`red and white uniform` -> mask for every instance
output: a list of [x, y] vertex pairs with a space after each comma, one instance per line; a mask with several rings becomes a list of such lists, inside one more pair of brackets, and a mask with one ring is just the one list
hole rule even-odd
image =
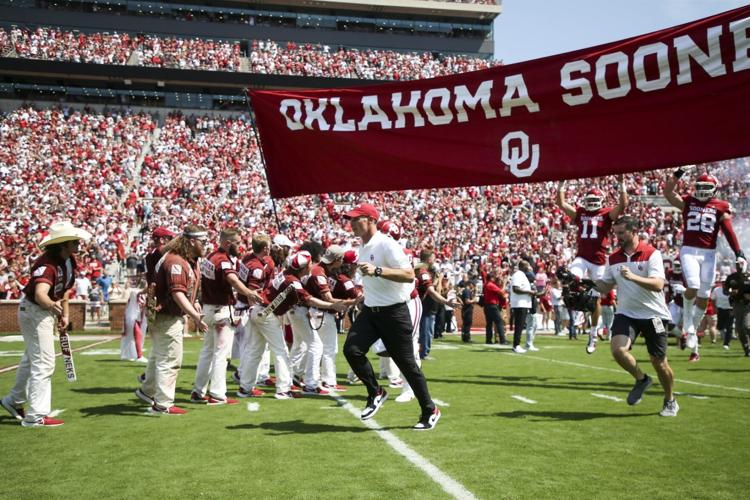
[[687, 288], [698, 289], [697, 297], [708, 298], [715, 277], [716, 257], [716, 248], [718, 235], [724, 215], [731, 215], [732, 210], [730, 204], [724, 200], [711, 199], [707, 201], [701, 201], [690, 195], [684, 195], [683, 200], [683, 244], [680, 250], [680, 259]]
[[577, 225], [577, 255], [569, 268], [570, 272], [579, 278], [600, 279], [604, 272], [609, 241], [609, 235], [613, 222], [609, 215], [613, 208], [607, 207], [592, 211], [578, 206], [573, 222]]
[[214, 399], [222, 401], [226, 399], [226, 359], [230, 356], [234, 337], [231, 308], [235, 301], [233, 289], [227, 278], [237, 274], [235, 267], [226, 251], [219, 249], [209, 254], [200, 264], [203, 314], [209, 329], [205, 335], [196, 370], [196, 376], [193, 390], [201, 397], [208, 395]]
[[[308, 331], [308, 349], [305, 364], [305, 373], [304, 377], [305, 385], [310, 388], [316, 388], [321, 380], [331, 386], [336, 386], [335, 356], [338, 350], [337, 345], [337, 332], [334, 311], [320, 311], [309, 307], [308, 314], [312, 323]], [[322, 264], [317, 264], [312, 267], [311, 272], [305, 281], [304, 286], [310, 295], [321, 300], [325, 300], [323, 296], [332, 290], [330, 280], [335, 287], [335, 278], [328, 276], [326, 269]]]
[[[250, 289], [259, 292], [264, 299], [263, 304], [250, 307], [249, 315], [243, 315], [241, 324], [245, 332], [245, 338], [239, 371], [240, 377], [240, 387], [248, 393], [259, 378], [259, 372], [264, 371], [263, 376], [268, 375], [268, 361], [264, 361], [267, 349], [273, 357], [276, 375], [276, 394], [286, 393], [290, 390], [292, 382], [291, 363], [284, 338], [282, 326], [278, 315], [283, 314], [283, 307], [291, 307], [287, 305], [297, 299], [296, 292], [291, 292], [280, 306], [270, 315], [262, 318], [258, 315], [274, 298], [294, 280], [285, 281], [283, 273], [277, 276], [283, 283], [271, 279], [274, 268], [272, 260], [249, 254], [244, 257], [238, 274], [243, 283]], [[301, 287], [299, 280], [295, 282]]]

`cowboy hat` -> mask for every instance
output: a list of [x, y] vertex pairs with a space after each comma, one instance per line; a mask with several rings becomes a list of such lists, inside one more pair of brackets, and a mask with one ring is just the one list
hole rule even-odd
[[88, 232], [82, 229], [74, 227], [69, 221], [55, 222], [49, 228], [48, 234], [43, 238], [39, 245], [42, 249], [47, 246], [74, 240], [86, 240], [90, 239], [92, 235]]

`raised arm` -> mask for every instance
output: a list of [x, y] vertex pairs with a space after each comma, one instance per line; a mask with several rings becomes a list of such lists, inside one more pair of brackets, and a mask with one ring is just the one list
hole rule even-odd
[[619, 184], [620, 182], [618, 204], [610, 211], [609, 215], [612, 220], [616, 220], [619, 216], [623, 214], [627, 206], [628, 202], [628, 196], [623, 174], [619, 174]]
[[576, 213], [575, 207], [570, 204], [566, 201], [565, 194], [565, 181], [560, 181], [558, 184], [558, 189], [556, 195], [556, 203], [563, 211], [568, 217], [573, 218], [575, 217]]
[[689, 166], [677, 168], [671, 176], [669, 176], [665, 183], [663, 193], [668, 202], [674, 207], [680, 210], [684, 208], [684, 203], [680, 195], [675, 192], [675, 188], [679, 183], [680, 178], [686, 173]]

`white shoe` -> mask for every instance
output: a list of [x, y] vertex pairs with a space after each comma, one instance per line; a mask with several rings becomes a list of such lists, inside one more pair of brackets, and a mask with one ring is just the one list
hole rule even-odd
[[588, 343], [586, 347], [586, 350], [587, 354], [593, 354], [596, 350], [596, 339], [595, 335], [591, 335]]
[[135, 360], [135, 361], [139, 363], [146, 364], [148, 363], [148, 359], [142, 356], [141, 357]]
[[676, 417], [680, 408], [676, 400], [668, 401], [665, 400], [663, 408], [659, 415], [665, 417]]
[[541, 349], [535, 347], [533, 344], [526, 346], [526, 350], [532, 352], [537, 352]]
[[689, 333], [687, 339], [686, 344], [687, 348], [692, 349], [694, 349], [698, 344], [698, 339], [697, 334], [693, 333]]
[[512, 349], [513, 351], [514, 352], [518, 354], [523, 354], [527, 352], [526, 349], [525, 349], [519, 345], [517, 346], [516, 346]]
[[405, 403], [415, 399], [415, 396], [412, 390], [407, 390], [409, 391], [404, 391], [395, 398], [395, 401], [399, 403]]
[[723, 345], [723, 349], [725, 350], [729, 350], [730, 348], [730, 346], [728, 345]]

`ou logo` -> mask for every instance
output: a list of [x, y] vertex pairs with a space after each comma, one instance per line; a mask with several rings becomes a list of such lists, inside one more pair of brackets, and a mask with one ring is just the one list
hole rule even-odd
[[[540, 153], [538, 144], [529, 145], [529, 138], [527, 134], [521, 131], [514, 131], [506, 134], [501, 141], [501, 159], [504, 164], [508, 166], [510, 171], [515, 177], [522, 178], [531, 176], [538, 167]], [[528, 166], [524, 166], [528, 161]]]

